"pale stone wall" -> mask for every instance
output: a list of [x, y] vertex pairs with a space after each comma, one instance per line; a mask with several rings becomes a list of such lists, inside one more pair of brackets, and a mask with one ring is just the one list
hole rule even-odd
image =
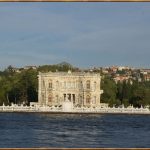
[[75, 106], [82, 106], [91, 107], [91, 106], [95, 107], [100, 105], [100, 95], [102, 94], [102, 90], [100, 88], [101, 77], [100, 74], [90, 73], [84, 73], [78, 72], [72, 73], [69, 71], [68, 73], [64, 72], [59, 72], [51, 73], [53, 72], [45, 73], [39, 73], [38, 78], [39, 86], [38, 91], [38, 95], [39, 103], [40, 105], [53, 106], [53, 105], [57, 106], [61, 106], [63, 102], [64, 102], [66, 98], [73, 102], [74, 107]]

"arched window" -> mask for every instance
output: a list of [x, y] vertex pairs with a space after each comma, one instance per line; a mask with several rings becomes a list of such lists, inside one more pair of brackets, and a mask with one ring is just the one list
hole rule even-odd
[[92, 103], [95, 104], [96, 104], [96, 97], [95, 95]]
[[86, 97], [86, 104], [90, 104], [90, 96], [88, 94]]
[[72, 84], [72, 88], [75, 88], [75, 82], [73, 80]]
[[49, 88], [52, 89], [52, 80], [49, 80]]
[[80, 85], [80, 89], [84, 88], [83, 87], [83, 84], [81, 80]]
[[57, 94], [56, 96], [56, 103], [60, 102], [59, 101], [59, 98]]
[[64, 88], [66, 88], [66, 82], [64, 80]]
[[42, 94], [42, 103], [44, 100], [44, 94]]
[[71, 86], [71, 81], [69, 81], [67, 87], [70, 88]]
[[60, 82], [56, 81], [56, 89], [60, 88], [59, 87], [59, 83]]
[[50, 93], [48, 97], [48, 102], [50, 102], [51, 104], [52, 100], [52, 95]]
[[42, 85], [44, 89], [45, 87], [45, 81], [43, 79]]
[[90, 80], [87, 80], [86, 83], [86, 88], [89, 89], [90, 89]]
[[96, 90], [96, 80], [94, 83], [94, 90]]

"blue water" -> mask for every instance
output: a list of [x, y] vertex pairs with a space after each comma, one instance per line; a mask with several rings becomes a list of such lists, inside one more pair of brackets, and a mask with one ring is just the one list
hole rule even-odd
[[66, 114], [60, 115], [36, 113], [0, 113], [0, 148], [7, 148], [11, 147], [16, 148], [26, 147], [24, 148], [33, 147], [65, 147], [69, 148], [76, 147], [74, 148], [83, 147], [81, 148], [90, 147], [96, 148], [99, 147], [107, 147], [130, 148], [132, 147], [139, 148], [143, 147], [144, 148], [150, 147], [150, 115], [64, 115]]

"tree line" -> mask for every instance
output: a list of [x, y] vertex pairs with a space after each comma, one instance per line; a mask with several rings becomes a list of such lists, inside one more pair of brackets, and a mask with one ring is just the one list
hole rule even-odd
[[12, 103], [16, 104], [20, 104], [29, 105], [30, 102], [37, 102], [38, 100], [38, 78], [37, 76], [39, 71], [42, 72], [46, 72], [53, 71], [51, 72], [62, 71], [67, 71], [69, 70], [74, 71], [78, 71], [78, 68], [74, 67], [68, 63], [64, 62], [62, 62], [62, 63], [54, 65], [46, 65], [40, 66], [36, 69], [26, 69], [20, 68], [20, 72], [19, 73], [14, 70], [14, 67], [10, 66], [8, 66], [8, 68], [3, 71], [0, 71], [0, 105], [3, 105], [3, 102], [5, 105], [9, 105]]
[[101, 97], [101, 102], [107, 103], [111, 106], [115, 106], [117, 107], [121, 105], [124, 105], [125, 107], [129, 107], [127, 106], [131, 105], [135, 107], [139, 107], [140, 109], [141, 105], [143, 107], [150, 105], [150, 81], [140, 82], [136, 81], [128, 82], [127, 81], [119, 82], [116, 84], [111, 77], [105, 76], [102, 80], [101, 87], [104, 91], [104, 92]]
[[[19, 73], [18, 73], [14, 71], [12, 66], [10, 66], [6, 69], [4, 71], [0, 71], [0, 104], [1, 106], [4, 102], [5, 105], [10, 105], [11, 103], [18, 104], [22, 104], [29, 105], [30, 102], [37, 102], [38, 100], [38, 78], [37, 76], [39, 71], [42, 72], [46, 72], [53, 71], [51, 72], [60, 71], [66, 71], [70, 70], [75, 71], [79, 71], [81, 70], [69, 64], [63, 62], [63, 63], [55, 65], [46, 65], [40, 66], [36, 69], [31, 69], [23, 70]], [[119, 106], [123, 104], [126, 107], [130, 105], [133, 105], [134, 107], [138, 107], [150, 105], [150, 82], [143, 82], [133, 81], [132, 84], [129, 82], [115, 83], [113, 79], [109, 76], [104, 76], [102, 79], [101, 83], [101, 87], [104, 91], [104, 92], [101, 96], [101, 102], [110, 104], [108, 105], [111, 106]]]

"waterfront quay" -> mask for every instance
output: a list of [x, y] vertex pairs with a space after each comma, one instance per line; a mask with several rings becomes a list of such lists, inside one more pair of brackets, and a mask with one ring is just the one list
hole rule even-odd
[[64, 108], [63, 107], [59, 107], [51, 106], [53, 107], [45, 106], [20, 106], [16, 105], [8, 106], [2, 105], [4, 106], [0, 106], [0, 112], [26, 112], [24, 113], [32, 112], [43, 113], [41, 112], [56, 114], [54, 113], [62, 114], [66, 113], [71, 114], [149, 114], [150, 116], [150, 112], [148, 108], [136, 108], [132, 107], [128, 108], [117, 108], [113, 107], [101, 108], [87, 108], [83, 107], [79, 108], [75, 107], [70, 109], [71, 108], [64, 110]]
[[103, 94], [103, 90], [101, 88], [101, 76], [99, 73], [83, 72], [71, 72], [69, 69], [68, 72], [53, 72], [43, 73], [39, 72], [38, 79], [38, 102], [30, 102], [30, 106], [25, 106], [24, 107], [25, 103], [21, 105], [14, 104], [6, 106], [3, 104], [0, 108], [0, 112], [24, 112], [57, 113], [61, 114], [65, 113], [74, 114], [129, 114], [150, 114], [149, 106], [145, 107], [137, 108], [134, 107], [130, 105], [127, 108], [123, 105], [119, 107], [109, 107], [109, 103], [102, 103], [101, 100], [101, 94]]

